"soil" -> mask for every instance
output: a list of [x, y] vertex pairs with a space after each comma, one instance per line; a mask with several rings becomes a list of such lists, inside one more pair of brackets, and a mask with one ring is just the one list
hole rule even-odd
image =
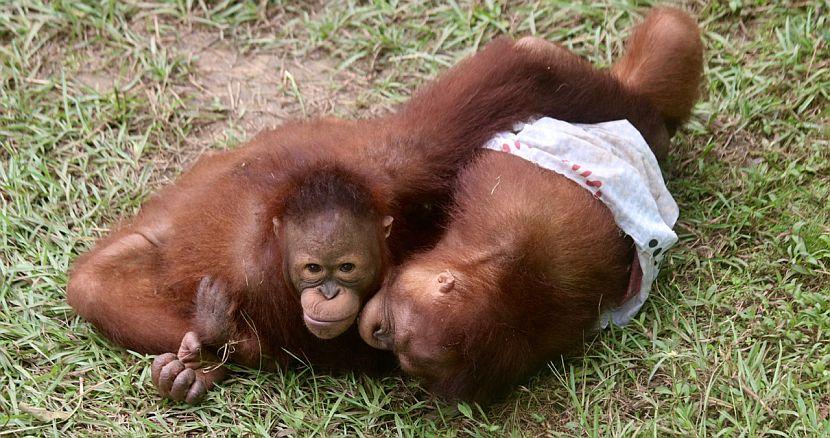
[[209, 33], [195, 32], [182, 37], [174, 49], [189, 61], [193, 71], [188, 77], [188, 83], [177, 86], [176, 91], [192, 99], [192, 104], [202, 110], [224, 115], [199, 129], [198, 137], [203, 141], [212, 142], [221, 141], [228, 127], [240, 128], [248, 137], [264, 128], [276, 126], [289, 119], [305, 118], [329, 114], [346, 117], [360, 117], [369, 110], [357, 108], [361, 92], [369, 88], [365, 80], [353, 73], [344, 71], [338, 72], [334, 61], [321, 56], [293, 57], [275, 49], [240, 52], [227, 41], [218, 39]]

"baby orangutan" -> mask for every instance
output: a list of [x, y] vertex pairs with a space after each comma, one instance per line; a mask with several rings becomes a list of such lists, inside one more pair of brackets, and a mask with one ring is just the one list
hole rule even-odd
[[[281, 232], [284, 276], [299, 293], [305, 326], [320, 339], [331, 339], [346, 331], [354, 322], [361, 308], [363, 296], [375, 289], [386, 263], [386, 250], [385, 239], [389, 237], [393, 220], [391, 216], [378, 214], [372, 202], [355, 195], [359, 189], [355, 187], [350, 189], [348, 183], [331, 172], [321, 172], [313, 177], [315, 181], [296, 188], [301, 193], [291, 195], [281, 218], [271, 218], [275, 232]], [[372, 219], [382, 215], [378, 221]]]
[[[487, 150], [460, 174], [448, 231], [433, 249], [414, 256], [389, 277], [380, 291], [365, 305], [359, 320], [360, 334], [368, 344], [395, 352], [403, 372], [422, 378], [428, 389], [446, 398], [486, 402], [541, 368], [546, 362], [577, 349], [600, 322], [600, 315], [636, 296], [643, 280], [638, 251], [629, 235], [624, 234], [605, 202], [612, 194], [609, 187], [575, 162], [558, 160], [564, 171], [575, 173], [571, 179], [520, 157], [529, 147], [518, 141], [496, 144], [497, 151]], [[584, 74], [568, 86], [590, 91], [600, 83], [609, 88], [606, 95], [635, 96], [657, 110], [652, 117], [671, 133], [689, 116], [698, 93], [702, 71], [702, 45], [695, 20], [676, 9], [656, 9], [633, 31], [623, 58], [609, 72], [596, 70], [572, 54], [572, 62], [584, 65]], [[615, 104], [638, 132], [643, 152], [662, 157], [667, 149], [666, 137], [642, 129], [641, 109], [621, 103]], [[539, 39], [524, 39], [518, 43], [561, 60], [564, 50]], [[563, 124], [540, 118], [538, 126]], [[559, 118], [557, 112], [538, 115]], [[660, 183], [657, 161], [651, 156]], [[661, 250], [652, 248], [655, 258]]]

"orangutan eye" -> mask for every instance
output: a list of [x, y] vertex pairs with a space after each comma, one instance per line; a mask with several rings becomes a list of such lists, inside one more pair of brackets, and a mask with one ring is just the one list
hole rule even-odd
[[340, 265], [339, 270], [342, 272], [347, 273], [352, 271], [355, 269], [355, 265], [351, 263], [345, 263]]
[[322, 267], [318, 264], [310, 263], [312, 264], [309, 264], [305, 265], [305, 269], [309, 272], [314, 274], [319, 273], [322, 271]]

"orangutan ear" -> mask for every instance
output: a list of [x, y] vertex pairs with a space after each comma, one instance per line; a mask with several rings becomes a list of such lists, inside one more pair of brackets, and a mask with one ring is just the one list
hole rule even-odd
[[279, 218], [275, 217], [272, 220], [273, 226], [273, 230], [274, 234], [278, 236], [281, 224]]
[[390, 235], [393, 221], [394, 221], [393, 217], [389, 216], [384, 216], [382, 220], [382, 225], [384, 232], [385, 238], [388, 238]]
[[447, 293], [453, 290], [455, 283], [455, 278], [452, 273], [448, 270], [440, 273], [436, 276], [437, 290], [442, 293]]

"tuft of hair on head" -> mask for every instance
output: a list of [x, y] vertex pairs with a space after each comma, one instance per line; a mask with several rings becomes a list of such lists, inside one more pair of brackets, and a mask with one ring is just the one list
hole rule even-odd
[[374, 193], [373, 186], [368, 178], [335, 163], [323, 163], [304, 166], [291, 174], [287, 192], [283, 200], [282, 217], [298, 219], [321, 212], [336, 210], [349, 212], [356, 217], [376, 217], [384, 213], [385, 208], [378, 193]]

